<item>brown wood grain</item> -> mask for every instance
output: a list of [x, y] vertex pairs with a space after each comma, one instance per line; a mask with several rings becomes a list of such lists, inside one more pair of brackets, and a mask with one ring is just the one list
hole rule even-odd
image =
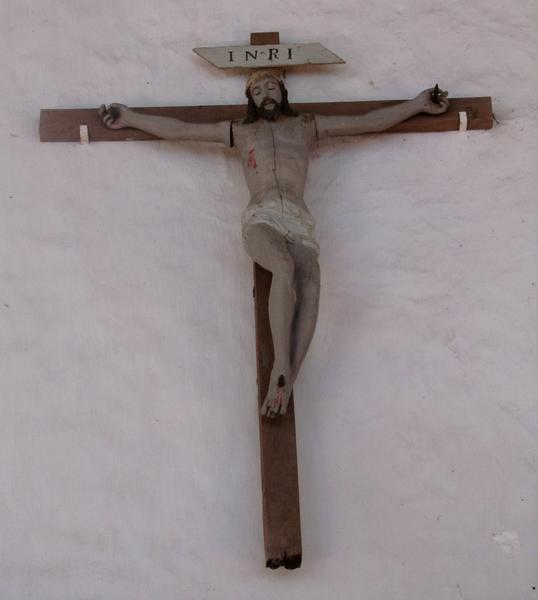
[[[260, 415], [259, 420], [263, 506], [263, 519], [266, 566], [273, 568], [283, 566], [289, 569], [301, 566], [302, 553], [297, 457], [295, 426], [294, 402], [292, 393], [286, 415], [269, 419]], [[271, 273], [254, 262], [254, 285], [256, 336], [256, 350], [258, 385], [258, 410], [260, 409], [267, 390], [274, 357], [273, 346], [268, 314], [268, 298], [272, 277]]]
[[279, 32], [254, 32], [250, 34], [250, 45], [280, 44], [280, 39]]
[[[102, 122], [96, 107], [85, 109], [42, 109], [40, 117], [40, 139], [44, 142], [80, 142], [79, 125], [88, 125], [90, 141], [138, 141], [159, 139], [151, 134], [138, 130], [129, 128], [117, 130], [108, 129]], [[459, 130], [459, 111], [465, 111], [468, 115], [468, 130], [491, 129], [493, 119], [491, 97], [476, 97], [474, 98], [451, 98], [448, 112], [437, 116], [419, 114], [383, 132], [390, 133], [436, 132]], [[213, 122], [236, 119], [246, 116], [246, 104], [242, 105], [187, 106], [181, 107], [138, 107], [133, 109], [144, 113], [172, 117], [191, 122]], [[323, 115], [358, 115], [382, 107], [396, 104], [402, 100], [393, 101], [360, 101], [309, 103], [293, 103], [291, 107], [300, 113], [311, 113]]]

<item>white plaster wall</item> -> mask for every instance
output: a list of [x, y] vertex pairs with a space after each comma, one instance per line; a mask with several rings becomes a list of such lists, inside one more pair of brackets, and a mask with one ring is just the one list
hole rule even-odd
[[[143, 600], [202, 599], [529, 600], [538, 598], [538, 506], [537, 115], [538, 6], [534, 0], [402, 1], [394, 4], [352, 0], [187, 2], [175, 1], [1, 0], [0, 25], [0, 599], [5, 600]], [[283, 41], [319, 41], [346, 59], [348, 64], [288, 74], [290, 97], [296, 101], [406, 98], [438, 82], [455, 96], [492, 95], [498, 126], [487, 132], [371, 136], [323, 147], [313, 158], [306, 195], [318, 224], [323, 282], [318, 330], [296, 388], [304, 564], [299, 571], [268, 571], [263, 565], [251, 264], [240, 244], [239, 216], [248, 198], [234, 151], [187, 143], [41, 144], [38, 139], [39, 108], [92, 106], [118, 100], [134, 106], [243, 102], [243, 76], [215, 70], [190, 51], [194, 46], [246, 42], [251, 31], [279, 30]]]

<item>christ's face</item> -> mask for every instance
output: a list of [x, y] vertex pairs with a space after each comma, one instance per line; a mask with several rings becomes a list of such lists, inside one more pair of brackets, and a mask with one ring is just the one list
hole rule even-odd
[[282, 94], [279, 83], [272, 77], [264, 77], [255, 83], [250, 89], [251, 96], [261, 116], [265, 118], [272, 119], [277, 118], [280, 113], [282, 100]]

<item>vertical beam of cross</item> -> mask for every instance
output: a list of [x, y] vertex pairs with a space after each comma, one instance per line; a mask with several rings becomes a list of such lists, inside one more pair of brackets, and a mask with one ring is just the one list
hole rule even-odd
[[[283, 566], [289, 569], [301, 566], [302, 553], [297, 458], [293, 391], [292, 392], [286, 414], [272, 419], [260, 416], [259, 421], [263, 507], [263, 520], [266, 566], [273, 568]], [[254, 262], [254, 281], [258, 398], [258, 410], [267, 392], [274, 354], [268, 314], [268, 300], [272, 274]], [[279, 44], [279, 33], [252, 33], [250, 45]]]

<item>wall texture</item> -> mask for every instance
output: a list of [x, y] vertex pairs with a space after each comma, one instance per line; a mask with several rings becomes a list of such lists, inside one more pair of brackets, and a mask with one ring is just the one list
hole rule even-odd
[[[7, 600], [285, 599], [292, 600], [538, 600], [538, 503], [537, 118], [538, 6], [534, 0], [402, 1], [391, 5], [370, 0], [229, 1], [225, 3], [174, 1], [3, 0], [0, 4], [0, 406], [0, 598]], [[322, 292], [318, 329], [296, 388], [304, 563], [302, 570], [270, 572], [263, 567], [251, 264], [241, 248], [239, 218], [248, 196], [234, 151], [190, 143], [40, 144], [37, 131], [39, 108], [87, 107], [117, 100], [134, 105], [242, 103], [244, 75], [214, 70], [190, 50], [197, 46], [247, 42], [251, 31], [279, 30], [283, 41], [319, 41], [347, 60], [347, 64], [288, 73], [291, 101], [409, 98], [437, 82], [454, 96], [493, 95], [497, 125], [489, 132], [368, 136], [322, 146], [313, 156], [305, 199], [317, 221], [321, 248]]]

